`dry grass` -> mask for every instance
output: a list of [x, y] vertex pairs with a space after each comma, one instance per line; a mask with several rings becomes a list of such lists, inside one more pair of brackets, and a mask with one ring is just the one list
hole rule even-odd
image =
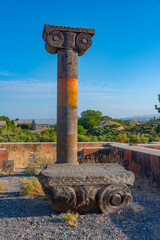
[[25, 168], [28, 166], [32, 165], [32, 166], [37, 168], [38, 167], [43, 168], [48, 164], [53, 164], [55, 161], [55, 156], [56, 154], [51, 145], [46, 147], [42, 146], [41, 145], [35, 148], [34, 150], [22, 145], [18, 148], [13, 150], [11, 149], [9, 150], [10, 158], [11, 160], [12, 158], [15, 162], [15, 168]]
[[34, 167], [29, 166], [25, 168], [23, 172], [24, 173], [32, 175], [34, 175], [38, 172], [37, 171]]
[[59, 219], [63, 222], [64, 222], [71, 226], [77, 226], [78, 221], [77, 223], [78, 213], [75, 214], [69, 211], [65, 213], [60, 215]]
[[124, 161], [123, 160], [119, 155], [117, 151], [115, 151], [111, 154], [107, 155], [103, 155], [102, 158], [102, 162], [105, 163], [117, 163], [121, 165], [122, 166], [124, 166]]
[[39, 146], [36, 150], [34, 154], [34, 158], [35, 156], [33, 163], [32, 161], [32, 165], [36, 167], [43, 168], [48, 164], [54, 164], [55, 162], [54, 153], [52, 148], [51, 147], [46, 148]]
[[159, 193], [160, 191], [158, 184], [155, 182], [153, 180], [150, 176], [150, 178], [140, 177], [136, 177], [134, 184], [132, 188], [133, 192], [134, 190], [138, 190], [148, 193], [146, 192], [153, 193]]
[[44, 196], [44, 192], [43, 191], [40, 183], [37, 178], [33, 177], [32, 177], [28, 179], [26, 178], [24, 178], [21, 182], [21, 188], [22, 192], [19, 194], [22, 196]]
[[5, 186], [3, 183], [0, 183], [0, 193], [4, 192]]
[[25, 147], [20, 147], [22, 148], [18, 149], [18, 151], [12, 151], [8, 152], [10, 153], [10, 159], [14, 160], [15, 162], [15, 168], [24, 168], [28, 166], [29, 164], [29, 162], [30, 150], [28, 149], [24, 146]]
[[96, 153], [97, 154], [92, 153], [94, 154], [90, 154], [90, 156], [85, 157], [87, 158], [81, 159], [79, 161], [80, 164], [85, 163], [117, 163], [124, 167], [124, 165], [125, 165], [123, 160], [119, 155], [117, 151], [112, 152], [111, 154], [107, 155], [98, 156], [100, 155]]
[[3, 171], [0, 171], [0, 175], [4, 176], [9, 174], [8, 173]]
[[134, 203], [134, 202], [129, 206], [129, 210], [133, 211], [134, 213], [138, 213], [144, 211], [145, 210], [143, 206], [138, 204], [139, 203]]

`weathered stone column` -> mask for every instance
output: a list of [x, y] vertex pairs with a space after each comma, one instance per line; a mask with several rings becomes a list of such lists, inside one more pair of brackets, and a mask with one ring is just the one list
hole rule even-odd
[[47, 51], [52, 54], [57, 53], [58, 57], [57, 84], [57, 163], [64, 163], [77, 164], [77, 118], [78, 96], [78, 57], [84, 54], [88, 50], [92, 43], [92, 38], [95, 32], [95, 29], [74, 28], [70, 27], [64, 27], [49, 25], [44, 25], [43, 37], [46, 44], [45, 46]]
[[72, 211], [81, 213], [94, 212], [101, 212], [108, 214], [116, 211], [128, 205], [132, 202], [131, 192], [128, 186], [132, 186], [134, 181], [134, 174], [131, 172], [126, 170], [118, 164], [112, 164], [108, 163], [104, 164], [77, 164], [77, 108], [78, 78], [78, 57], [84, 54], [92, 44], [92, 38], [94, 34], [94, 29], [75, 28], [67, 27], [61, 27], [49, 25], [44, 25], [43, 37], [46, 43], [46, 49], [49, 53], [58, 54], [57, 106], [57, 163], [62, 163], [60, 164], [49, 165], [39, 174], [38, 178], [41, 184], [47, 198], [50, 202], [55, 210], [61, 212]]
[[57, 163], [66, 163], [77, 164], [77, 118], [78, 96], [78, 53], [72, 49], [66, 49], [58, 52], [58, 68], [57, 91]]

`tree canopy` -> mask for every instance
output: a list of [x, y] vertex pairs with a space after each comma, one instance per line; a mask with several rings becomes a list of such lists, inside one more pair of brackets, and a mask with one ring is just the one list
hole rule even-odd
[[81, 114], [81, 117], [79, 119], [78, 124], [82, 126], [86, 129], [89, 130], [95, 126], [97, 126], [100, 121], [102, 120], [102, 116], [103, 116], [101, 112], [100, 111], [90, 110], [85, 110], [87, 111], [83, 111]]
[[12, 121], [10, 121], [9, 117], [2, 115], [4, 116], [0, 116], [0, 121], [6, 121], [6, 125], [8, 126], [12, 126], [12, 124], [13, 126]]
[[[155, 106], [155, 108], [160, 114], [160, 106], [159, 108], [156, 104]], [[158, 94], [158, 100], [160, 104], [160, 94]]]

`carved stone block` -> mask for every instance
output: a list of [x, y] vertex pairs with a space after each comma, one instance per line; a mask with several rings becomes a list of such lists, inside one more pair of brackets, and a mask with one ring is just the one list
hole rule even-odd
[[133, 185], [134, 181], [134, 174], [131, 172], [126, 170], [118, 164], [113, 164], [109, 163], [107, 164], [86, 164], [76, 165], [64, 164], [48, 165], [40, 174], [38, 178], [41, 184], [47, 198], [50, 202], [55, 210], [59, 212], [65, 212], [69, 210], [75, 212], [83, 213], [94, 212], [102, 212], [108, 214], [116, 211], [132, 203], [132, 198], [130, 190], [128, 186]]
[[51, 25], [44, 25], [43, 36], [44, 41], [46, 42], [45, 46], [47, 51], [52, 54], [56, 54], [59, 50], [70, 49], [77, 51], [79, 56], [81, 56], [91, 47], [92, 43], [92, 38], [95, 34], [95, 30], [93, 29], [81, 28], [67, 27]]

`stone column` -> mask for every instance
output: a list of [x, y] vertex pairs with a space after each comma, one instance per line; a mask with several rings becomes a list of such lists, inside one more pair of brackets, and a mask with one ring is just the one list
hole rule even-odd
[[108, 214], [116, 211], [132, 203], [132, 198], [130, 190], [128, 186], [132, 186], [134, 181], [134, 174], [131, 172], [126, 170], [118, 164], [105, 163], [105, 164], [98, 163], [94, 164], [77, 164], [77, 106], [78, 78], [78, 56], [82, 55], [88, 50], [92, 43], [92, 38], [94, 34], [94, 30], [81, 28], [61, 27], [49, 25], [44, 25], [43, 37], [46, 44], [46, 49], [49, 53], [58, 54], [58, 72], [57, 95], [57, 162], [62, 164], [57, 164], [49, 165], [39, 174], [38, 178], [41, 184], [46, 197], [50, 202], [55, 210], [61, 212], [67, 212], [67, 211], [83, 213], [92, 212], [101, 212]]
[[52, 54], [56, 54], [57, 52], [58, 58], [57, 83], [57, 163], [63, 163], [78, 164], [77, 159], [77, 118], [78, 96], [78, 57], [84, 54], [88, 50], [92, 43], [92, 38], [95, 32], [94, 29], [75, 28], [69, 27], [64, 27], [49, 25], [44, 25], [43, 38], [46, 43], [45, 46], [47, 51]]
[[78, 96], [78, 53], [72, 49], [66, 49], [58, 51], [58, 68], [57, 91], [57, 163], [66, 163], [77, 164], [77, 118]]

